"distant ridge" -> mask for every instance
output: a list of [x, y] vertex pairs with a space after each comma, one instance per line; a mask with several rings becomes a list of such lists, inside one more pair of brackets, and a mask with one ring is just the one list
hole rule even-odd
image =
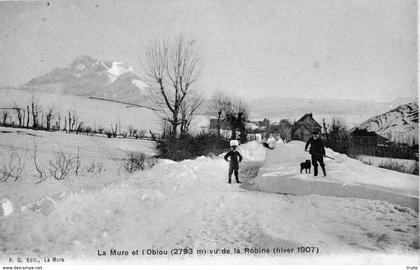
[[384, 137], [392, 141], [399, 143], [406, 143], [410, 145], [418, 144], [418, 125], [419, 115], [417, 102], [410, 102], [399, 106], [387, 112], [370, 118], [352, 129], [353, 130], [357, 128], [375, 132]]

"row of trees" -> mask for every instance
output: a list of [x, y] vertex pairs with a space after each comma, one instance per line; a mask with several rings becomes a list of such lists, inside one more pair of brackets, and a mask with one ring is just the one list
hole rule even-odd
[[48, 107], [46, 110], [32, 97], [29, 105], [21, 107], [16, 104], [12, 107], [8, 107], [0, 108], [0, 126], [26, 128], [38, 130], [55, 131], [64, 131], [69, 133], [84, 134], [94, 133], [105, 134], [109, 137], [115, 137], [119, 135], [125, 137], [129, 136], [131, 137], [142, 138], [146, 136], [146, 131], [136, 129], [130, 126], [127, 131], [122, 131], [120, 123], [111, 124], [110, 128], [106, 129], [100, 126], [99, 128], [87, 126], [84, 121], [80, 121], [75, 111], [70, 111], [63, 113], [56, 111], [53, 106]]
[[63, 115], [55, 111], [54, 106], [50, 106], [45, 111], [35, 100], [34, 96], [32, 96], [30, 104], [26, 106], [19, 106], [16, 104], [12, 107], [8, 107], [0, 108], [1, 112], [1, 120], [0, 124], [3, 126], [9, 126], [23, 128], [39, 129], [48, 131], [63, 130], [70, 132], [80, 132], [84, 131], [84, 121], [79, 121], [75, 112], [70, 111]]

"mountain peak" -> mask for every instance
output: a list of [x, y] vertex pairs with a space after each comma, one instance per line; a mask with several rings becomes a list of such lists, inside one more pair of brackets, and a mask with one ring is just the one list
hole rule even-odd
[[88, 67], [92, 67], [96, 65], [99, 61], [91, 57], [86, 55], [83, 55], [76, 58], [73, 61], [70, 66], [73, 69], [77, 72], [79, 72], [87, 68]]
[[122, 62], [96, 59], [86, 55], [82, 55], [75, 58], [68, 67], [61, 68], [57, 68], [46, 74], [33, 79], [23, 86], [23, 88], [31, 88], [37, 91], [48, 92], [58, 94], [62, 94], [91, 97], [106, 98], [126, 102], [140, 99], [144, 100], [144, 89], [148, 86], [144, 83], [140, 83], [140, 78], [134, 73], [134, 69], [129, 65]]
[[73, 61], [71, 65], [76, 64], [82, 63], [85, 64], [93, 64], [99, 61], [87, 55], [82, 55], [77, 57], [73, 60]]

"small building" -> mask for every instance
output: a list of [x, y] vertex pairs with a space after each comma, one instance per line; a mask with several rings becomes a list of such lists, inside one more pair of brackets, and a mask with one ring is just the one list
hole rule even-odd
[[355, 128], [351, 130], [350, 129], [351, 140], [352, 144], [360, 146], [388, 146], [390, 142], [389, 142], [387, 138], [381, 136], [375, 132], [364, 129]]
[[291, 135], [291, 139], [294, 140], [307, 141], [312, 135], [314, 131], [321, 131], [322, 128], [321, 125], [314, 120], [313, 117], [312, 113], [309, 113], [304, 115], [304, 116], [294, 123], [292, 128]]

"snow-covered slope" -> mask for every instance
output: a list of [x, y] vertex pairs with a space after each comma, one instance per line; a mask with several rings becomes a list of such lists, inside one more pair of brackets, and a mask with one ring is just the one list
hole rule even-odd
[[[25, 108], [31, 105], [32, 99], [34, 99], [35, 105], [39, 107], [44, 116], [49, 109], [53, 110], [52, 126], [54, 126], [61, 116], [61, 127], [64, 128], [64, 119], [70, 112], [77, 117], [79, 123], [84, 122], [83, 127], [90, 127], [97, 130], [102, 127], [105, 130], [109, 130], [117, 124], [121, 127], [121, 132], [128, 132], [130, 127], [139, 131], [142, 130], [148, 133], [149, 129], [155, 133], [161, 132], [161, 124], [159, 112], [154, 110], [148, 106], [139, 107], [128, 104], [98, 99], [93, 99], [79, 96], [55, 94], [43, 92], [32, 92], [25, 90], [21, 90], [10, 88], [0, 88], [0, 108], [12, 108], [16, 107]], [[190, 128], [191, 132], [200, 132], [209, 127], [209, 116], [201, 115], [196, 115], [192, 120]], [[18, 123], [17, 115], [14, 110], [9, 110], [10, 114], [7, 123], [13, 122]]]
[[384, 137], [385, 137], [392, 141], [400, 143], [418, 144], [418, 119], [419, 121], [418, 105], [415, 101], [407, 104], [401, 105], [383, 114], [370, 118], [354, 128], [365, 129], [369, 131], [373, 131]]
[[[79, 96], [55, 94], [43, 92], [31, 92], [26, 90], [6, 89], [0, 89], [0, 107], [5, 108], [11, 108], [16, 107], [25, 108], [31, 105], [32, 99], [41, 112], [45, 115], [47, 111], [52, 108], [53, 112], [52, 127], [59, 121], [59, 117], [61, 117], [61, 127], [64, 128], [65, 119], [69, 113], [77, 117], [79, 123], [83, 122], [83, 127], [88, 127], [98, 130], [101, 128], [105, 130], [111, 130], [111, 124], [114, 128], [116, 124], [121, 126], [121, 132], [127, 132], [130, 127], [139, 130], [160, 132], [160, 117], [156, 112], [146, 107], [137, 107], [119, 103], [100, 100], [91, 99]], [[13, 121], [17, 123], [16, 115], [11, 113], [10, 117], [15, 117], [7, 122]]]
[[33, 79], [21, 87], [21, 88], [51, 93], [72, 95], [88, 97], [94, 97], [112, 99], [119, 101], [141, 104], [146, 104], [148, 100], [145, 89], [148, 87], [146, 83], [142, 82], [131, 66], [124, 63], [113, 61], [105, 61], [94, 59], [88, 56], [79, 56], [71, 63], [69, 67], [57, 68], [49, 73]]

